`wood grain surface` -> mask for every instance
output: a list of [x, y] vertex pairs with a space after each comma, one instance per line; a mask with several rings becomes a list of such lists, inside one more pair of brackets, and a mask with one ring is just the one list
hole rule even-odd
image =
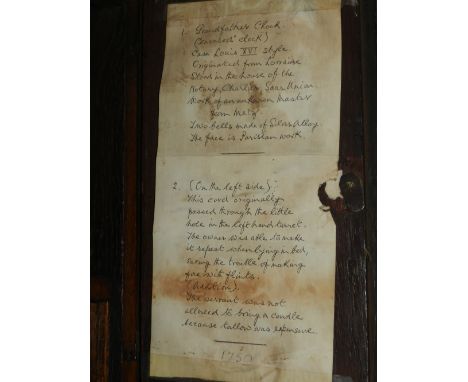
[[90, 356], [91, 372], [90, 379], [94, 382], [109, 382], [109, 305], [106, 301], [99, 303], [91, 303], [90, 312], [90, 332], [91, 336], [90, 347]]

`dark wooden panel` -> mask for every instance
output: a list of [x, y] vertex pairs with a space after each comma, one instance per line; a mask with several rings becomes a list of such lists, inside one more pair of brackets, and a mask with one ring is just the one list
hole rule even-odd
[[[95, 0], [90, 3], [91, 51], [90, 69], [91, 81], [90, 103], [91, 173], [90, 249], [91, 257], [91, 301], [105, 302], [109, 313], [108, 328], [108, 360], [106, 364], [109, 381], [121, 381], [121, 284], [121, 277], [123, 214], [122, 201], [124, 192], [123, 187], [123, 139], [125, 66], [124, 65], [126, 20], [125, 1]], [[102, 359], [100, 358], [90, 365], [92, 373], [103, 368]]]
[[367, 257], [367, 282], [368, 316], [369, 368], [369, 382], [377, 381], [377, 270], [377, 113], [377, 7], [376, 0], [362, 0], [361, 5], [362, 56], [363, 80], [363, 114], [365, 145], [364, 149], [365, 177], [366, 228], [365, 246]]
[[91, 216], [91, 274], [111, 276], [116, 264], [119, 260], [122, 223], [122, 213], [121, 202], [123, 194], [122, 180], [123, 124], [124, 109], [123, 104], [124, 74], [123, 59], [124, 15], [122, 6], [102, 7], [95, 7], [91, 4], [91, 114]]
[[[364, 249], [365, 231], [365, 210], [360, 207], [359, 203], [350, 203], [345, 197], [344, 204], [337, 210], [332, 211], [336, 225], [337, 242], [336, 255], [335, 312], [334, 349], [334, 374], [351, 377], [354, 382], [368, 382], [367, 301], [366, 295], [367, 283], [367, 262]], [[342, 68], [341, 113], [339, 169], [343, 170], [343, 174], [354, 177], [354, 187], [362, 190], [364, 177], [363, 156], [364, 135], [362, 120], [362, 89], [359, 8], [346, 5], [342, 9]], [[346, 197], [346, 181], [341, 188], [342, 193]]]
[[91, 361], [90, 359], [91, 373], [91, 382], [109, 382], [109, 304], [105, 302], [103, 303], [91, 303], [90, 313], [90, 332], [91, 336], [90, 347]]
[[139, 152], [140, 137], [139, 130], [140, 54], [141, 50], [140, 17], [140, 2], [136, 0], [126, 0], [126, 23], [125, 46], [125, 88], [124, 92], [125, 100], [124, 143], [123, 151], [124, 157], [124, 167], [123, 171], [124, 187], [123, 210], [124, 227], [122, 239], [122, 335], [121, 339], [122, 353], [122, 364], [121, 381], [137, 381], [139, 377], [139, 306], [140, 300], [139, 285], [139, 233], [140, 209], [139, 198], [140, 187]]

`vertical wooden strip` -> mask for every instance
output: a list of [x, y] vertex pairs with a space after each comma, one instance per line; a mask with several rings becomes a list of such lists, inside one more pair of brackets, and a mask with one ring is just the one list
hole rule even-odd
[[[334, 364], [333, 373], [339, 375], [352, 378], [354, 382], [368, 382], [367, 302], [366, 294], [367, 286], [367, 263], [364, 249], [365, 237], [365, 210], [353, 212], [347, 210], [335, 219], [337, 236], [336, 260], [335, 308], [334, 353]], [[362, 86], [359, 7], [354, 4], [342, 6], [342, 78], [340, 144], [339, 169], [343, 170], [343, 174], [352, 173], [362, 182], [364, 178], [363, 155]]]
[[377, 238], [377, 121], [377, 89], [376, 85], [377, 69], [377, 51], [376, 0], [361, 0], [361, 17], [363, 90], [363, 115], [365, 143], [364, 151], [365, 169], [366, 229], [365, 245], [368, 265], [367, 266], [368, 331], [369, 369], [369, 381], [373, 382], [377, 380], [377, 294]]
[[140, 30], [140, 0], [127, 0], [126, 5], [125, 70], [125, 93], [124, 142], [124, 198], [123, 215], [124, 223], [122, 249], [122, 352], [121, 356], [122, 368], [121, 381], [137, 381], [139, 377], [139, 277], [139, 160], [139, 75], [141, 35]]
[[159, 91], [163, 67], [165, 46], [165, 35], [167, 0], [143, 0], [143, 35], [142, 68], [142, 149], [141, 153], [142, 169], [141, 193], [142, 197], [141, 235], [141, 254], [142, 258], [141, 279], [141, 370], [143, 382], [149, 380], [149, 363], [151, 332], [152, 273], [152, 235], [155, 195], [155, 172], [158, 137]]
[[124, 88], [125, 74], [124, 70], [125, 38], [126, 25], [125, 18], [125, 0], [92, 0], [90, 9], [91, 55], [91, 93], [91, 119], [91, 220], [91, 302], [108, 302], [109, 322], [109, 365], [108, 376], [109, 380], [118, 382], [121, 377], [121, 358], [122, 348], [121, 331], [122, 287], [121, 250], [123, 223], [123, 174]]

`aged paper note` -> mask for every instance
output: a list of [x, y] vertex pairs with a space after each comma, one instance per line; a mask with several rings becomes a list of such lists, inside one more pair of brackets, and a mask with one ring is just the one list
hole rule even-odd
[[341, 61], [340, 3], [335, 1], [216, 1], [168, 5], [165, 61], [160, 93], [159, 141], [156, 169], [156, 195], [153, 237], [153, 290], [150, 374], [154, 376], [192, 377], [228, 381], [331, 381], [332, 363], [335, 252], [335, 227], [330, 215], [321, 210], [317, 194], [318, 186], [335, 172], [338, 156]]

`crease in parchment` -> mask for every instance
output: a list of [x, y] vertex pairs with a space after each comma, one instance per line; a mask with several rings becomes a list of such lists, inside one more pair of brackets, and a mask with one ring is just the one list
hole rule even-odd
[[[254, 14], [264, 16], [266, 15], [271, 16], [275, 16], [282, 15], [286, 13], [293, 15], [304, 12], [319, 12], [336, 11], [337, 8], [333, 6], [313, 9], [305, 6], [301, 8], [289, 9], [280, 10], [278, 6], [278, 8], [273, 8], [269, 11], [265, 9], [261, 9], [260, 11], [252, 13], [251, 11], [237, 12], [239, 13], [233, 12], [228, 14], [221, 11], [219, 16], [210, 16], [206, 14], [195, 14], [190, 16], [190, 20], [198, 20], [211, 19], [214, 17], [221, 18], [250, 15]], [[174, 17], [170, 17], [170, 20], [176, 22], [186, 22], [186, 16], [182, 16], [178, 17], [176, 16]], [[285, 0], [280, 0], [280, 4], [289, 4]], [[307, 3], [309, 1], [303, 0]], [[169, 4], [170, 6], [175, 4]], [[185, 13], [189, 11], [184, 11]]]

